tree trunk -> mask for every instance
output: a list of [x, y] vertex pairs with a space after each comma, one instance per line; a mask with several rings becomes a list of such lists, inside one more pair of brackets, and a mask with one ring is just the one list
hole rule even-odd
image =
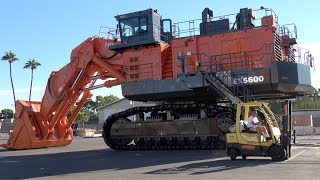
[[31, 96], [33, 81], [33, 69], [31, 69], [31, 82], [30, 86], [29, 99], [29, 103], [31, 100]]
[[12, 72], [11, 63], [9, 63], [10, 69], [10, 77], [13, 94], [14, 102], [14, 107], [15, 109], [15, 104], [16, 100], [14, 88], [12, 76]]

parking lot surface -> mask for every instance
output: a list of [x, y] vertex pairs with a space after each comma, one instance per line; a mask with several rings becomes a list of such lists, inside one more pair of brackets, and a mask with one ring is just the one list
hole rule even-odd
[[[273, 162], [269, 157], [249, 157], [245, 161], [239, 158], [235, 161], [230, 161], [225, 151], [161, 151], [154, 152], [150, 151], [115, 151], [107, 147], [101, 138], [80, 138], [76, 137], [70, 145], [62, 147], [55, 147], [39, 149], [12, 151], [12, 150], [0, 149], [0, 179], [90, 179], [130, 179], [134, 180], [149, 179], [155, 180], [172, 179], [235, 179], [239, 180], [244, 179], [256, 179], [260, 180], [267, 179], [301, 179], [320, 180], [320, 136], [298, 136], [297, 141], [292, 150], [292, 156], [289, 160], [281, 162]], [[1, 137], [0, 143], [6, 143], [5, 138]]]

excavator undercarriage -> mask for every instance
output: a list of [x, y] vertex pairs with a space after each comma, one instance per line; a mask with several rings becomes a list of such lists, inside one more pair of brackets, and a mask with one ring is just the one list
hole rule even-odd
[[[105, 122], [103, 129], [103, 136], [106, 143], [110, 148], [117, 150], [188, 150], [221, 149], [225, 148], [225, 136], [228, 131], [230, 126], [234, 124], [235, 120], [235, 113], [234, 109], [229, 107], [206, 104], [166, 104], [147, 107], [136, 107], [111, 115]], [[135, 121], [128, 120], [128, 116], [135, 116]]]

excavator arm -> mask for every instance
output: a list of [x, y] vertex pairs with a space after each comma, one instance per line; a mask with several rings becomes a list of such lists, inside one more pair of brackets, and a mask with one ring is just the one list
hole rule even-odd
[[[9, 139], [7, 143], [0, 146], [12, 149], [26, 149], [66, 145], [70, 144], [73, 139], [73, 133], [71, 126], [75, 120], [79, 112], [88, 98], [92, 96], [90, 90], [101, 87], [111, 87], [120, 84], [126, 80], [124, 75], [122, 55], [116, 52], [109, 50], [108, 45], [117, 43], [109, 39], [94, 37], [86, 40], [73, 50], [71, 54], [71, 61], [58, 71], [52, 72], [48, 80], [45, 92], [41, 102], [18, 100], [16, 103], [16, 110], [15, 114], [16, 122]], [[103, 85], [94, 86], [97, 79], [107, 80]]]

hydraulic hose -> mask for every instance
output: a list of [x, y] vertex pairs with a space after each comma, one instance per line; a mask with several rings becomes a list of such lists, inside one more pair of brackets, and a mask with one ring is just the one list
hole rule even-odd
[[100, 58], [108, 60], [108, 59], [112, 59], [113, 58], [118, 54], [120, 53], [118, 52], [117, 50], [114, 54], [109, 57], [106, 57], [100, 56]]
[[51, 97], [52, 98], [57, 101], [61, 100], [65, 98], [66, 92], [64, 91], [63, 95], [58, 98], [53, 94], [51, 87], [51, 80], [52, 76], [51, 75], [48, 79], [47, 83], [48, 91]]

